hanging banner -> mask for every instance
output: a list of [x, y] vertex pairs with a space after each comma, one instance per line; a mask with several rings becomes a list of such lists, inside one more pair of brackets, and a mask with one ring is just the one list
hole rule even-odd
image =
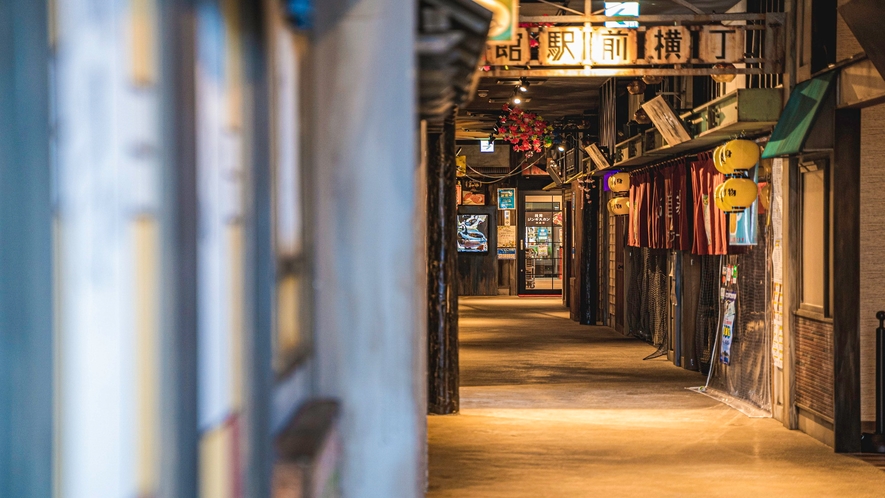
[[518, 22], [519, 0], [473, 0], [477, 3], [492, 12], [493, 16], [488, 36], [488, 43], [493, 45], [498, 44], [508, 44], [515, 41]]

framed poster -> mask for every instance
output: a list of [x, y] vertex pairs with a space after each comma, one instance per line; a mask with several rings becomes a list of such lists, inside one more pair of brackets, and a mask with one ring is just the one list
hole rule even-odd
[[458, 214], [457, 247], [458, 252], [485, 253], [489, 251], [488, 232], [488, 220], [489, 216], [486, 214]]
[[485, 205], [485, 194], [481, 194], [470, 192], [463, 192], [463, 198], [462, 205], [474, 205], [481, 206]]
[[502, 188], [497, 190], [498, 204], [498, 210], [509, 210], [516, 209], [516, 188]]

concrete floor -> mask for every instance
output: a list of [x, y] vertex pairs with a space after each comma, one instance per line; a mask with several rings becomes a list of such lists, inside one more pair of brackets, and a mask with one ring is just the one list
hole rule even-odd
[[797, 431], [789, 431], [774, 419], [752, 419], [707, 397], [684, 389], [704, 384], [700, 374], [675, 367], [664, 359], [641, 361], [655, 348], [602, 327], [579, 326], [570, 320], [559, 299], [495, 298], [463, 298], [460, 304], [461, 414], [429, 417], [429, 497], [714, 497], [885, 497], [885, 472], [857, 458], [833, 453], [832, 449]]

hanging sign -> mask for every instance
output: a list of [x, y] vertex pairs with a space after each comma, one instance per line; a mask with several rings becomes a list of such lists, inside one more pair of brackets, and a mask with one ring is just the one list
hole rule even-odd
[[747, 29], [743, 26], [705, 26], [697, 34], [698, 58], [692, 58], [693, 47], [691, 31], [685, 26], [649, 26], [645, 32], [644, 59], [638, 59], [638, 40], [636, 31], [628, 28], [583, 26], [548, 26], [538, 33], [538, 51], [537, 62], [532, 62], [530, 45], [531, 35], [526, 28], [515, 29], [512, 40], [487, 44], [485, 57], [488, 64], [496, 66], [522, 66], [530, 64], [544, 66], [603, 66], [685, 64], [698, 62], [712, 64], [724, 63], [730, 64], [743, 62]]
[[662, 96], [658, 96], [641, 105], [641, 108], [645, 110], [655, 127], [661, 134], [669, 146], [673, 146], [691, 140], [691, 136], [688, 132], [684, 123], [674, 112], [670, 106]]
[[730, 63], [742, 61], [744, 49], [745, 30], [739, 27], [733, 26], [704, 26], [699, 35], [699, 58], [702, 62], [709, 63]]
[[592, 64], [590, 48], [592, 29], [581, 27], [548, 27], [539, 34], [539, 62], [544, 65], [579, 65]]
[[525, 214], [525, 225], [529, 227], [547, 227], [552, 226], [553, 222], [553, 212], [531, 212]]
[[519, 0], [473, 0], [477, 3], [492, 12], [493, 16], [488, 35], [488, 44], [509, 44], [515, 40], [518, 23]]
[[636, 64], [636, 32], [629, 29], [617, 29], [601, 28], [592, 30], [592, 63], [600, 65], [615, 65]]
[[517, 30], [514, 42], [509, 44], [488, 44], [486, 47], [486, 62], [491, 65], [527, 65], [531, 59], [530, 38], [528, 31], [524, 27]]
[[645, 40], [645, 54], [647, 62], [655, 64], [680, 64], [688, 62], [691, 56], [690, 33], [686, 27], [680, 26], [659, 26], [650, 28], [646, 31]]
[[497, 190], [498, 204], [498, 210], [505, 210], [516, 209], [516, 188], [500, 188]]

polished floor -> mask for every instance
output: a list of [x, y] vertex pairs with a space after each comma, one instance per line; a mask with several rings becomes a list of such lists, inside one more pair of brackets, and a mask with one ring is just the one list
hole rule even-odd
[[707, 397], [684, 389], [704, 383], [699, 374], [680, 369], [663, 359], [642, 361], [654, 348], [603, 327], [580, 326], [570, 321], [558, 298], [463, 298], [460, 303], [461, 414], [429, 417], [429, 497], [885, 497], [885, 472], [854, 456], [836, 455], [831, 449], [799, 431], [790, 431], [773, 419], [752, 419]]

